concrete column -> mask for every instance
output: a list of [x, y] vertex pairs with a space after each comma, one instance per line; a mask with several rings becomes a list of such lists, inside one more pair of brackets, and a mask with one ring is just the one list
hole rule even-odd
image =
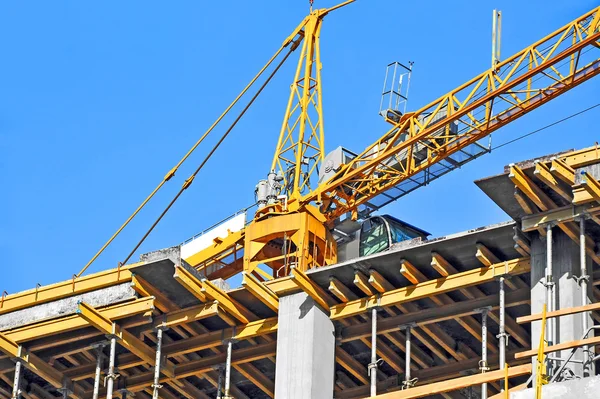
[[279, 304], [275, 385], [275, 399], [332, 399], [334, 390], [335, 346], [335, 337], [334, 326], [328, 315], [305, 293], [299, 293], [291, 295], [280, 297]]
[[[578, 245], [562, 232], [559, 228], [555, 227], [553, 231], [553, 264], [552, 271], [554, 287], [554, 302], [556, 310], [582, 305], [581, 289], [577, 279], [580, 274], [580, 258]], [[545, 300], [546, 290], [542, 282], [546, 265], [546, 240], [538, 236], [532, 240], [531, 247], [531, 310], [532, 314], [541, 312]], [[555, 328], [556, 332], [555, 343], [562, 343], [574, 340], [579, 340], [584, 333], [583, 328], [582, 316], [578, 314], [565, 316], [555, 319]], [[573, 358], [577, 362], [570, 363], [567, 367], [577, 375], [582, 377], [582, 367], [583, 353], [580, 348]], [[531, 335], [532, 349], [538, 349], [541, 327], [541, 322], [533, 322], [531, 328]], [[564, 351], [549, 355], [553, 357], [566, 358], [571, 351]], [[588, 298], [591, 298], [591, 287], [588, 287]], [[560, 367], [561, 362], [554, 362], [556, 367]], [[593, 324], [590, 316], [589, 325]], [[591, 270], [591, 265], [588, 265], [588, 270]], [[535, 358], [534, 360], [534, 373], [535, 371]], [[589, 336], [593, 336], [593, 331]]]

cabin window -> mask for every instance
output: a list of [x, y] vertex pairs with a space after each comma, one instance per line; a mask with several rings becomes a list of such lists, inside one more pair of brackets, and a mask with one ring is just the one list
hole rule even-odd
[[389, 238], [386, 224], [382, 218], [378, 217], [374, 217], [366, 220], [363, 224], [361, 228], [359, 248], [359, 256], [365, 256], [377, 253], [389, 248]]

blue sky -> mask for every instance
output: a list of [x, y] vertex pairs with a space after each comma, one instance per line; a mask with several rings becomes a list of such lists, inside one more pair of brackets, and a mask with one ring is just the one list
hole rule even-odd
[[[3, 277], [0, 288], [8, 293], [67, 279], [81, 268], [254, 75], [308, 11], [308, 1], [237, 1], [223, 2], [178, 1], [30, 2], [3, 2], [0, 6], [0, 35], [3, 39], [0, 94], [0, 246]], [[599, 4], [593, 0], [548, 3], [544, 0], [518, 1], [438, 1], [360, 0], [328, 16], [322, 29], [322, 47], [326, 148], [330, 150], [341, 145], [358, 152], [385, 132], [386, 125], [377, 114], [386, 64], [392, 61], [415, 61], [408, 109], [417, 109], [489, 67], [492, 8], [503, 10], [502, 55], [512, 54]], [[253, 187], [269, 170], [296, 60], [294, 56], [140, 250], [144, 252], [173, 245], [253, 202]], [[486, 156], [391, 205], [386, 211], [439, 236], [508, 219], [474, 184], [473, 180], [502, 172], [505, 164], [570, 148], [588, 147], [598, 140], [597, 123], [600, 113], [598, 109]], [[185, 166], [94, 265], [92, 271], [114, 267], [126, 255], [207, 152], [214, 136]], [[498, 144], [597, 103], [600, 81], [598, 77], [496, 133], [492, 140]], [[332, 6], [335, 1], [315, 0], [316, 7]]]

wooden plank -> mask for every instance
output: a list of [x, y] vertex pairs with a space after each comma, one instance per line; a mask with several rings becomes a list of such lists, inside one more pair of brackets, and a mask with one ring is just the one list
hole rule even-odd
[[[496, 381], [504, 378], [505, 374], [505, 370], [499, 370], [491, 372], [478, 374], [430, 384], [376, 396], [376, 398], [385, 399], [407, 399], [420, 398], [452, 391], [468, 387]], [[508, 377], [510, 378], [530, 374], [532, 370], [531, 363], [526, 365], [516, 366], [508, 368]]]
[[[546, 319], [551, 318], [574, 314], [589, 311], [600, 310], [600, 302], [582, 306], [572, 307], [551, 312], [546, 313]], [[518, 324], [524, 324], [543, 319], [542, 318], [542, 313], [519, 317], [516, 320]]]
[[[600, 337], [587, 338], [587, 339], [571, 341], [551, 346], [545, 347], [543, 352], [546, 354], [577, 347], [587, 345], [591, 346], [595, 345], [600, 344]], [[528, 357], [536, 356], [538, 352], [538, 348], [533, 350], [531, 350], [518, 353], [515, 355], [515, 359], [527, 358]]]

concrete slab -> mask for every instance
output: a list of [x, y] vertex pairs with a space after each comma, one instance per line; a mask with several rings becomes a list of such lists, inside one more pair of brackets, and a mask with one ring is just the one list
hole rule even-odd
[[45, 303], [27, 308], [0, 315], [0, 330], [6, 330], [66, 315], [75, 314], [78, 302], [83, 301], [95, 307], [105, 306], [125, 301], [137, 297], [130, 283], [123, 283], [121, 284], [74, 296], [51, 302]]

